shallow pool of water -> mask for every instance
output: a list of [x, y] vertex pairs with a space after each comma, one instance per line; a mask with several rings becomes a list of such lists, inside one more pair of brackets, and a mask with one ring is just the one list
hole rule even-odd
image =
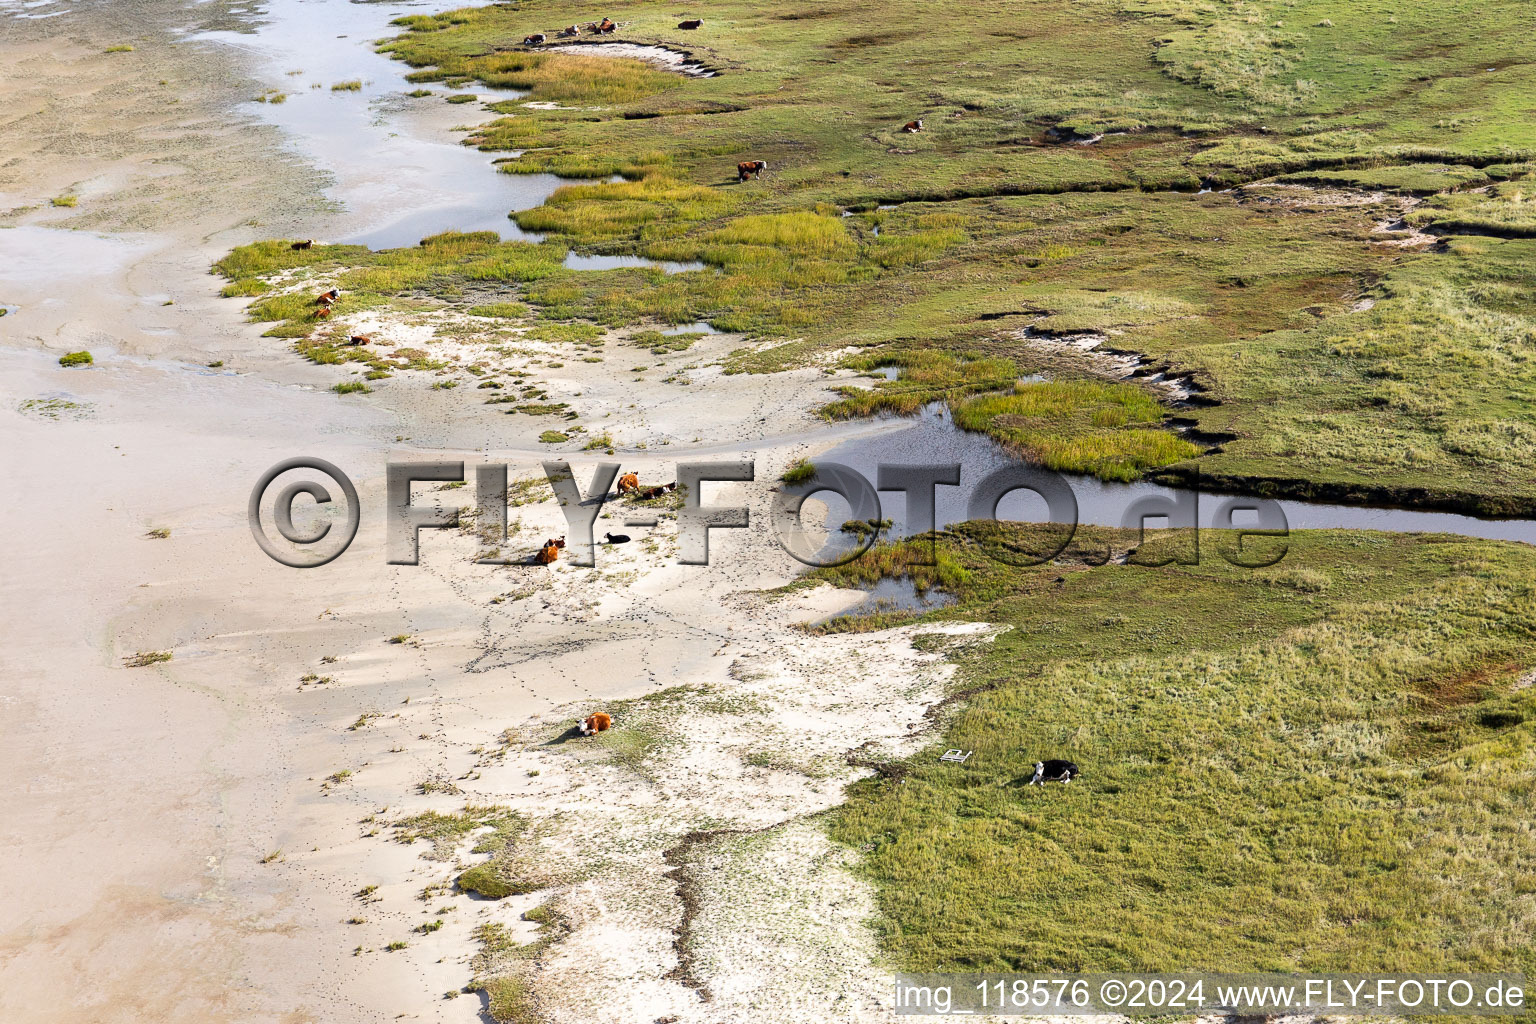
[[[520, 230], [508, 212], [536, 207], [567, 180], [548, 174], [516, 175], [499, 173], [486, 154], [461, 144], [453, 126], [487, 119], [477, 104], [447, 105], [444, 90], [416, 99], [405, 94], [419, 87], [404, 80], [409, 67], [374, 51], [372, 42], [401, 32], [388, 22], [404, 13], [434, 13], [463, 6], [454, 0], [420, 0], [396, 3], [354, 3], [347, 0], [293, 0], [262, 5], [252, 19], [254, 32], [211, 31], [188, 36], [245, 56], [255, 77], [285, 97], [281, 103], [251, 102], [245, 109], [285, 131], [295, 150], [334, 177], [328, 193], [343, 209], [306, 232], [324, 240], [366, 244], [374, 248], [416, 245], [421, 238], [444, 230], [493, 230], [506, 239], [539, 240], [542, 236]], [[476, 86], [469, 90], [485, 99], [504, 99], [522, 94]], [[332, 88], [357, 82], [357, 88]]]
[[[910, 421], [911, 427], [861, 436], [822, 454], [814, 462], [837, 462], [856, 469], [873, 483], [880, 463], [901, 464], [960, 463], [961, 485], [936, 487], [936, 521], [941, 527], [968, 520], [967, 502], [972, 486], [996, 468], [1019, 463], [987, 435], [964, 431], [954, 425], [945, 407], [935, 404]], [[1326, 504], [1284, 500], [1278, 502], [1291, 529], [1341, 529], [1450, 533], [1471, 537], [1536, 543], [1536, 521], [1483, 519], [1450, 513]], [[1085, 476], [1062, 474], [1075, 495], [1080, 523], [1122, 527], [1132, 503], [1154, 496], [1174, 501], [1192, 492], [1148, 482], [1112, 483]], [[998, 517], [1027, 522], [1046, 522], [1050, 517], [1044, 500], [1028, 491], [1014, 491], [999, 504]], [[882, 516], [894, 520], [893, 536], [906, 535], [904, 497], [898, 492], [881, 492]], [[1197, 496], [1199, 526], [1211, 528], [1218, 511], [1229, 495], [1205, 492]], [[1257, 526], [1256, 517], [1239, 514], [1233, 520], [1239, 526]], [[846, 506], [834, 497], [839, 514]], [[1165, 525], [1152, 519], [1147, 526]]]
[[607, 270], [630, 267], [659, 269], [668, 274], [673, 274], [706, 269], [706, 263], [692, 261], [686, 262], [652, 260], [644, 257], [624, 255], [581, 255], [569, 252], [564, 261], [565, 268], [577, 270]]
[[664, 336], [676, 336], [686, 334], [698, 334], [714, 335], [722, 333], [706, 322], [699, 321], [693, 323], [680, 325], [662, 330], [658, 332]]
[[55, 17], [69, 13], [71, 6], [68, 0], [0, 0], [0, 10], [9, 16], [21, 19], [38, 19]]
[[[83, 279], [110, 280], [153, 247], [151, 236], [130, 234], [109, 235], [35, 225], [0, 229], [0, 291], [9, 311], [14, 312], [18, 305], [34, 308], [68, 302], [68, 290], [60, 287], [61, 282]], [[0, 319], [1, 328], [9, 318]]]
[[866, 616], [875, 614], [907, 611], [922, 612], [953, 605], [957, 600], [955, 596], [933, 589], [919, 593], [911, 579], [887, 577], [879, 580], [872, 587], [864, 588], [866, 596], [859, 604], [848, 610], [819, 620], [815, 624], [819, 625], [837, 618]]

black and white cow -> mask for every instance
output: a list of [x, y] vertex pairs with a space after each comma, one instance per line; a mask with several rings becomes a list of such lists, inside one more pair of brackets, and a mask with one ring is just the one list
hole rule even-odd
[[1080, 774], [1080, 769], [1076, 764], [1070, 761], [1058, 759], [1052, 759], [1036, 763], [1034, 776], [1028, 785], [1033, 785], [1059, 781], [1063, 783], [1068, 783]]

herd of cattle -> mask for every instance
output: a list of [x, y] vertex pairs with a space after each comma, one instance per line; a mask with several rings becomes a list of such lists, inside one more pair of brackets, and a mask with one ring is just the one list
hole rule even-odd
[[[605, 17], [599, 22], [592, 22], [583, 27], [573, 24], [563, 29], [556, 34], [558, 38], [572, 38], [580, 35], [584, 30], [590, 34], [596, 34], [600, 35], [613, 33], [619, 26], [610, 19]], [[544, 33], [535, 33], [524, 37], [523, 46], [537, 46], [546, 42], [548, 36]]]
[[[649, 500], [676, 490], [677, 482], [647, 486], [641, 486], [637, 473], [626, 473], [618, 478], [616, 493], [621, 496], [632, 495], [639, 500]], [[534, 564], [549, 565], [558, 560], [560, 550], [565, 548], [567, 540], [563, 537], [547, 539], [533, 558]], [[607, 533], [604, 540], [610, 544], [627, 543], [631, 538], [627, 535], [619, 535]]]
[[[573, 24], [555, 33], [556, 38], [571, 38], [579, 36], [584, 32], [599, 35], [610, 34], [617, 30], [617, 23], [606, 17], [598, 22], [591, 22], [584, 26]], [[532, 33], [524, 38], [523, 46], [536, 46], [544, 44], [548, 38], [548, 33]], [[696, 30], [702, 27], [703, 19], [687, 19], [678, 23], [677, 28], [681, 30]]]

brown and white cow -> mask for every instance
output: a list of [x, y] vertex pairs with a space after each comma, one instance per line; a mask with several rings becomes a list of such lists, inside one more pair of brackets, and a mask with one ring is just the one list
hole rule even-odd
[[737, 169], [740, 182], [744, 182], [754, 177], [760, 177], [767, 169], [767, 162], [760, 160], [739, 161]]
[[523, 45], [528, 46], [534, 46], [542, 44], [546, 41], [546, 35], [541, 33], [527, 35], [523, 41]]
[[574, 37], [580, 35], [580, 28], [576, 25], [570, 25], [558, 33], [558, 37], [565, 38]]
[[582, 720], [579, 727], [582, 735], [592, 735], [610, 729], [612, 725], [612, 719], [610, 714], [599, 712], [591, 715]]
[[639, 483], [637, 474], [633, 473], [627, 473], [620, 477], [617, 484], [617, 492], [620, 496], [639, 489]]
[[907, 123], [903, 126], [902, 131], [908, 133], [916, 133], [923, 130], [924, 124], [922, 119], [916, 119]]
[[552, 542], [545, 544], [535, 556], [535, 563], [542, 565], [550, 565], [558, 559], [559, 555], [559, 547]]
[[339, 298], [339, 289], [333, 288], [320, 294], [315, 300], [317, 305], [323, 305], [328, 306], [334, 302]]
[[677, 28], [681, 30], [695, 30], [700, 28], [702, 24], [702, 19], [692, 19], [683, 21], [678, 24]]
[[366, 336], [353, 335], [349, 337], [348, 344], [351, 346], [365, 346], [371, 344], [371, 339]]
[[597, 32], [601, 34], [607, 34], [615, 32], [618, 25], [606, 16], [597, 26]]

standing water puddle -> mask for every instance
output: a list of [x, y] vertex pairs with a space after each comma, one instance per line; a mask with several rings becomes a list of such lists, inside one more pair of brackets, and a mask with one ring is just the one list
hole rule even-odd
[[904, 577], [887, 577], [879, 580], [872, 586], [863, 589], [866, 596], [860, 603], [847, 610], [816, 621], [811, 625], [821, 625], [840, 618], [860, 617], [883, 613], [902, 612], [924, 612], [952, 605], [958, 600], [955, 596], [933, 589], [919, 593], [912, 580]]
[[[876, 481], [878, 464], [961, 464], [961, 485], [936, 487], [936, 522], [941, 527], [968, 520], [966, 501], [972, 487], [992, 470], [1019, 462], [988, 436], [956, 428], [946, 408], [935, 403], [911, 420], [911, 427], [864, 436], [835, 447], [814, 461], [841, 463]], [[1290, 529], [1343, 529], [1454, 534], [1476, 538], [1536, 543], [1536, 521], [1483, 519], [1451, 513], [1325, 504], [1285, 500], [1279, 501]], [[1132, 503], [1149, 495], [1175, 499], [1190, 491], [1146, 482], [1125, 484], [1105, 482], [1092, 477], [1062, 474], [1075, 494], [1080, 523], [1119, 527]], [[1014, 491], [998, 505], [998, 518], [1042, 523], [1050, 518], [1043, 499], [1029, 491]], [[894, 520], [893, 537], [906, 534], [901, 493], [882, 493], [882, 516]], [[1213, 529], [1214, 516], [1226, 496], [1211, 493], [1199, 495], [1200, 526]], [[849, 508], [840, 498], [826, 494], [830, 522], [842, 522]], [[1257, 526], [1254, 518], [1235, 517], [1238, 526]]]
[[630, 267], [659, 269], [668, 274], [673, 274], [706, 269], [706, 264], [699, 262], [684, 262], [651, 260], [644, 257], [621, 255], [579, 255], [572, 253], [565, 258], [563, 265], [569, 269], [582, 270], [606, 270]]
[[677, 336], [687, 334], [696, 334], [714, 335], [722, 333], [707, 322], [699, 321], [676, 326], [658, 332], [664, 336]]
[[539, 241], [543, 235], [522, 231], [508, 214], [539, 206], [561, 185], [587, 182], [545, 174], [503, 174], [484, 153], [461, 144], [453, 127], [488, 119], [477, 104], [447, 104], [447, 95], [473, 92], [480, 100], [516, 99], [523, 93], [477, 86], [455, 91], [433, 82], [430, 96], [409, 97], [417, 87], [404, 79], [410, 68], [374, 50], [374, 43], [405, 31], [389, 22], [404, 14], [432, 14], [464, 6], [460, 0], [360, 4], [347, 0], [298, 0], [259, 7], [253, 32], [211, 31], [189, 37], [241, 51], [253, 60], [253, 72], [270, 90], [268, 101], [249, 104], [252, 112], [287, 132], [298, 151], [334, 176], [331, 193], [347, 210], [309, 232], [325, 240], [364, 244], [376, 249], [416, 245], [422, 238], [445, 230], [494, 231], [504, 239]]

